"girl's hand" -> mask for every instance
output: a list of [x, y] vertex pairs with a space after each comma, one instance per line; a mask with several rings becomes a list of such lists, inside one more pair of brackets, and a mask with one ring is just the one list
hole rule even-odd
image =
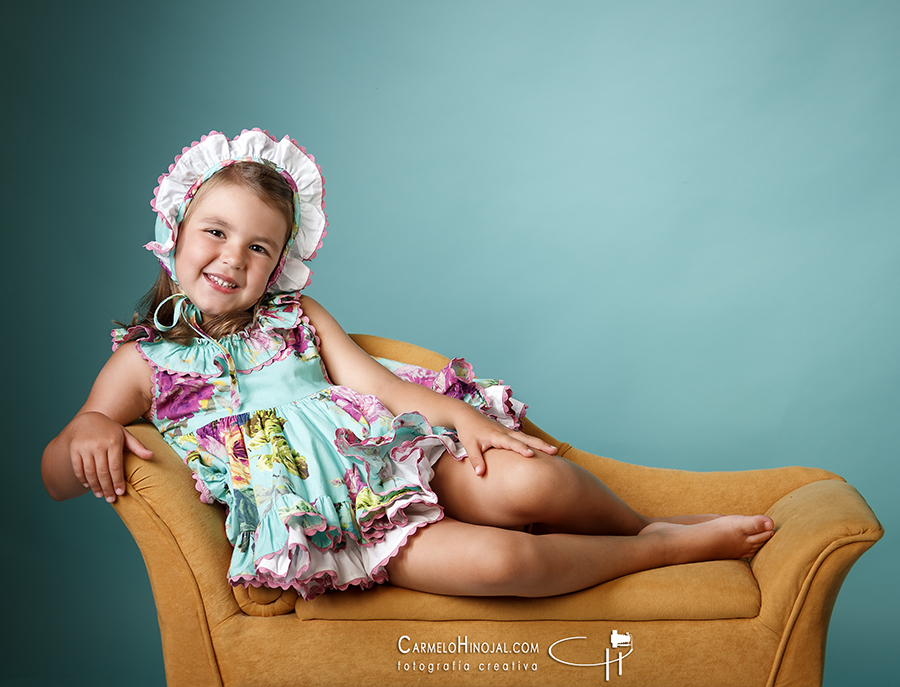
[[123, 465], [123, 452], [128, 450], [145, 460], [151, 459], [154, 454], [120, 424], [99, 412], [85, 412], [78, 415], [70, 424], [71, 436], [69, 447], [72, 468], [76, 478], [98, 498], [104, 498], [110, 503], [114, 502], [117, 495], [125, 494], [125, 481]]
[[130, 342], [119, 347], [112, 355], [98, 375], [87, 401], [72, 421], [46, 447], [42, 455], [41, 472], [45, 487], [53, 499], [62, 500], [79, 496], [89, 489], [98, 497], [104, 497], [111, 502], [125, 491], [125, 483], [122, 456], [124, 450], [130, 450], [143, 459], [150, 459], [153, 454], [125, 429], [125, 425], [146, 414], [150, 407], [152, 396], [152, 381], [150, 367], [141, 356], [134, 343]]
[[302, 302], [304, 313], [316, 331], [320, 341], [319, 349], [332, 383], [350, 388], [359, 393], [374, 395], [395, 415], [415, 411], [425, 416], [431, 424], [456, 430], [477, 476], [487, 472], [483, 452], [491, 448], [511, 450], [526, 457], [534, 456], [536, 450], [550, 455], [556, 452], [555, 447], [535, 437], [511, 430], [483, 415], [479, 411], [462, 401], [444, 396], [422, 386], [401, 380], [356, 345], [327, 311], [309, 296], [304, 296]]
[[467, 412], [454, 425], [460, 440], [468, 455], [468, 459], [477, 476], [483, 476], [487, 469], [484, 452], [492, 448], [504, 449], [515, 452], [525, 457], [535, 457], [535, 450], [547, 454], [556, 454], [557, 448], [536, 437], [510, 429], [471, 408], [471, 412]]

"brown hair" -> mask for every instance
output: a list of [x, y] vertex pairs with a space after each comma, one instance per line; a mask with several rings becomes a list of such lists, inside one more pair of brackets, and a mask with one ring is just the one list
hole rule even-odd
[[[188, 205], [181, 225], [189, 218], [193, 204], [206, 192], [222, 184], [234, 184], [252, 192], [263, 202], [284, 215], [289, 230], [293, 226], [294, 208], [293, 191], [285, 178], [273, 167], [266, 164], [252, 161], [239, 161], [220, 170], [201, 185]], [[175, 307], [172, 301], [165, 300], [182, 291], [162, 266], [157, 281], [138, 304], [138, 312], [134, 315], [133, 324], [147, 326], [155, 330], [154, 315], [158, 312], [160, 322], [169, 323], [174, 319]], [[241, 331], [254, 322], [262, 297], [254, 306], [244, 311], [209, 317], [202, 322], [202, 330], [215, 340]], [[184, 319], [180, 319], [171, 330], [157, 332], [165, 339], [180, 344], [189, 344], [197, 334]]]

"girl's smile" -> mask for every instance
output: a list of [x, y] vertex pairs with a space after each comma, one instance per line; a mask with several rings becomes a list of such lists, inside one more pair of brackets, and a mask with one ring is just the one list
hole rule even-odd
[[283, 214], [263, 201], [250, 190], [236, 184], [226, 183], [210, 188], [195, 198], [180, 231], [175, 250], [175, 271], [179, 286], [203, 315], [213, 316], [245, 310], [253, 306], [263, 294], [281, 255], [289, 228]]

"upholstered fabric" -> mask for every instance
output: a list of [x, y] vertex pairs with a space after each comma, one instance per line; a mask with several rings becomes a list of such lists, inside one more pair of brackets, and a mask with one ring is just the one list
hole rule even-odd
[[[247, 675], [264, 676], [269, 685], [401, 684], [472, 684], [473, 680], [492, 685], [596, 684], [604, 681], [605, 667], [567, 666], [550, 656], [550, 647], [560, 640], [582, 637], [554, 647], [556, 658], [579, 664], [601, 663], [613, 631], [633, 636], [632, 652], [611, 668], [610, 683], [678, 686], [820, 685], [827, 626], [840, 585], [855, 560], [882, 536], [882, 528], [862, 497], [839, 477], [823, 470], [796, 467], [744, 472], [695, 473], [630, 465], [586, 453], [554, 439], [530, 423], [526, 428], [560, 447], [560, 454], [594, 472], [635, 508], [647, 514], [721, 512], [770, 514], [776, 525], [776, 534], [751, 561], [719, 561], [663, 568], [630, 575], [578, 593], [543, 599], [442, 597], [385, 586], [362, 592], [328, 593], [306, 603], [292, 591], [233, 588], [225, 581], [231, 553], [223, 528], [224, 510], [199, 502], [190, 473], [151, 425], [138, 423], [130, 430], [156, 454], [151, 462], [126, 456], [128, 491], [114, 505], [142, 550], [157, 605], [169, 686], [242, 685]], [[371, 354], [439, 369], [448, 359], [425, 349], [376, 337], [358, 336], [357, 341]], [[511, 653], [474, 653], [471, 646], [505, 649]], [[513, 645], [529, 646], [527, 653], [513, 653]]]

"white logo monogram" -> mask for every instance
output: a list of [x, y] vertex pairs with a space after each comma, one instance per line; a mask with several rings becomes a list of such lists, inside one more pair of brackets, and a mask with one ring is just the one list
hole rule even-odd
[[616, 630], [613, 630], [610, 636], [610, 643], [613, 649], [618, 649], [621, 647], [627, 647], [628, 651], [624, 655], [620, 650], [616, 658], [610, 658], [610, 648], [605, 648], [605, 661], [597, 663], [586, 664], [569, 662], [556, 657], [553, 652], [554, 647], [564, 642], [575, 640], [588, 639], [585, 637], [571, 637], [554, 642], [549, 648], [549, 655], [555, 660], [566, 665], [581, 667], [605, 667], [605, 680], [609, 682], [610, 669], [610, 665], [618, 663], [618, 675], [622, 676], [624, 658], [631, 654], [633, 650], [633, 641], [630, 633], [620, 633]]

